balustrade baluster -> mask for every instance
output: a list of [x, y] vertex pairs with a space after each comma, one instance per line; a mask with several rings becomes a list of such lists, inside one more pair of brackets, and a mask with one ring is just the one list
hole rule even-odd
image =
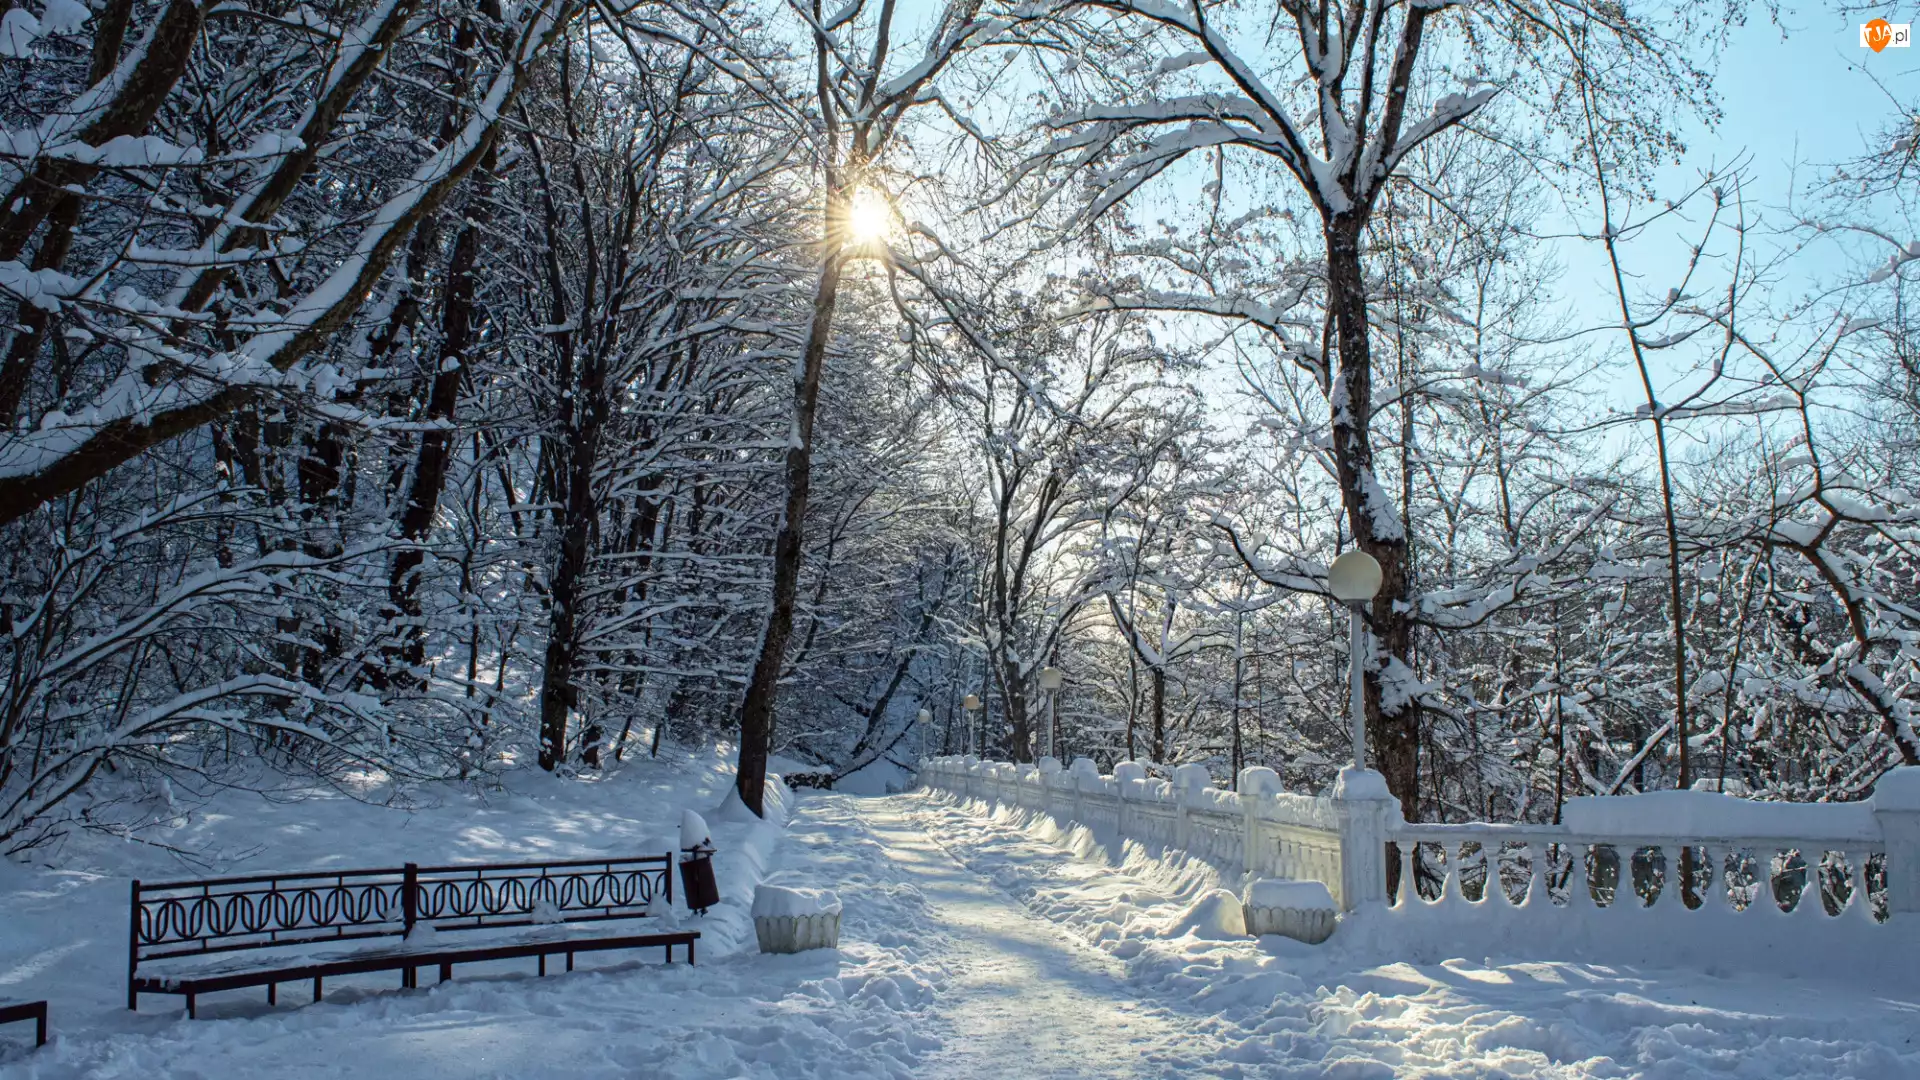
[[1527, 891], [1522, 903], [1528, 907], [1538, 906], [1550, 908], [1551, 902], [1548, 892], [1547, 864], [1550, 845], [1535, 841], [1527, 841], [1524, 848], [1529, 862]]
[[1401, 864], [1400, 883], [1400, 894], [1396, 906], [1406, 906], [1408, 902], [1417, 898], [1416, 860], [1417, 842], [1403, 840], [1398, 843]]
[[1463, 858], [1461, 854], [1464, 845], [1455, 845], [1441, 844], [1440, 849], [1444, 864], [1442, 871], [1444, 875], [1442, 889], [1442, 900], [1457, 903], [1465, 901], [1462, 866]]
[[1589, 844], [1577, 843], [1569, 846], [1570, 864], [1568, 877], [1570, 896], [1570, 906], [1588, 909], [1599, 908], [1598, 899], [1594, 896], [1587, 856], [1592, 848]]
[[1867, 882], [1867, 871], [1870, 852], [1863, 850], [1852, 850], [1844, 853], [1848, 863], [1851, 894], [1849, 901], [1849, 911], [1842, 914], [1870, 923], [1874, 922]]

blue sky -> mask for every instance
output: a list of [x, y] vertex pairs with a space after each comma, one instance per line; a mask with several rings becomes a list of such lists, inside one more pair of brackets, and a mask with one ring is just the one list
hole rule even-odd
[[[1776, 24], [1758, 9], [1747, 25], [1737, 28], [1717, 62], [1716, 92], [1724, 117], [1714, 129], [1697, 124], [1686, 131], [1689, 150], [1684, 160], [1659, 172], [1661, 193], [1684, 192], [1706, 170], [1746, 156], [1746, 205], [1774, 227], [1787, 226], [1807, 187], [1838, 164], [1860, 156], [1897, 112], [1889, 95], [1912, 100], [1920, 72], [1920, 49], [1889, 49], [1877, 54], [1859, 46], [1859, 25], [1872, 15], [1843, 16], [1821, 6], [1782, 11]], [[1565, 270], [1553, 291], [1571, 310], [1573, 326], [1617, 326], [1618, 310], [1603, 252], [1597, 244], [1566, 240], [1553, 243], [1553, 254]], [[1698, 226], [1678, 221], [1670, 227], [1654, 229], [1624, 247], [1625, 264], [1641, 286], [1667, 286], [1683, 267]], [[1828, 243], [1805, 250], [1783, 268], [1775, 298], [1783, 301], [1829, 285], [1847, 275], [1847, 253]], [[1630, 409], [1644, 399], [1617, 333], [1594, 336], [1613, 368], [1603, 376], [1614, 408]], [[1920, 22], [1920, 9], [1886, 9], [1877, 13], [1891, 22]], [[1579, 228], [1597, 232], [1598, 214], [1580, 209]], [[1684, 373], [1670, 370], [1667, 390], [1690, 381]], [[1884, 224], [1897, 234], [1903, 227], [1888, 219]], [[1665, 355], [1662, 362], [1684, 362], [1681, 356]]]

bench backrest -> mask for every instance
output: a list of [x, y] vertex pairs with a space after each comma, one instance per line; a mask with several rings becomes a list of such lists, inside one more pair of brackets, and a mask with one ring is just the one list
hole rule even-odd
[[132, 884], [129, 968], [147, 959], [403, 935], [421, 922], [443, 931], [643, 917], [656, 896], [672, 901], [671, 854], [615, 859], [364, 869]]

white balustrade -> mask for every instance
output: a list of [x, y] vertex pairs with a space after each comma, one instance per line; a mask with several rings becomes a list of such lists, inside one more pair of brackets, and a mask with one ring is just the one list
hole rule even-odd
[[1213, 788], [1202, 766], [1178, 766], [1171, 782], [1152, 778], [1140, 763], [1121, 762], [1105, 777], [1089, 759], [1018, 766], [950, 756], [921, 762], [920, 782], [950, 794], [1015, 806], [1123, 839], [1187, 852], [1249, 879], [1313, 880], [1325, 883], [1344, 912], [1365, 903], [1468, 905], [1482, 910], [1718, 907], [1738, 911], [1770, 905], [1796, 919], [1834, 918], [1877, 923], [1893, 915], [1920, 915], [1920, 768], [1898, 768], [1881, 778], [1870, 801], [1856, 804], [1764, 804], [1713, 801], [1691, 791], [1573, 801], [1565, 825], [1405, 823], [1378, 772], [1345, 769], [1329, 797], [1285, 793], [1272, 769], [1243, 769], [1238, 792]]

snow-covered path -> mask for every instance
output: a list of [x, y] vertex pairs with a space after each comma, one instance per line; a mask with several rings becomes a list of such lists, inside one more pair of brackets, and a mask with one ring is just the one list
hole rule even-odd
[[915, 1071], [927, 1080], [968, 1080], [1006, 1075], [1014, 1062], [1019, 1076], [1034, 1079], [1097, 1077], [1119, 1080], [1170, 1075], [1183, 1063], [1203, 1057], [1208, 1039], [1174, 1025], [1166, 1015], [1144, 1009], [1126, 985], [1124, 964], [1022, 908], [1013, 898], [959, 863], [928, 831], [915, 797], [867, 800], [852, 807], [886, 848], [895, 868], [912, 882], [927, 902], [927, 919], [942, 931], [950, 976], [940, 994], [939, 1023], [944, 1045]]

